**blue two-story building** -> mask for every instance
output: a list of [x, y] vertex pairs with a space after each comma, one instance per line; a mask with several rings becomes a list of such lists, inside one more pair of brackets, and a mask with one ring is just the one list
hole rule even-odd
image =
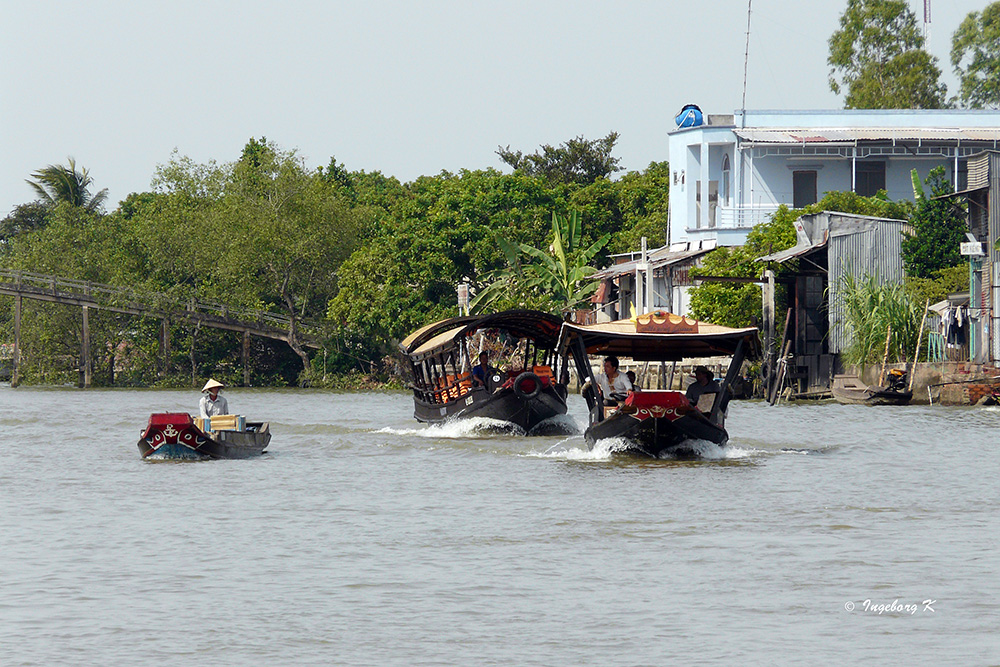
[[712, 241], [721, 246], [742, 245], [750, 228], [766, 219], [782, 204], [796, 209], [817, 202], [828, 191], [852, 191], [869, 197], [884, 189], [891, 200], [913, 199], [911, 172], [915, 168], [922, 179], [936, 166], [944, 166], [957, 191], [966, 188], [968, 156], [1000, 147], [1000, 112], [963, 110], [844, 110], [822, 111], [745, 111], [722, 115], [704, 115], [700, 123], [674, 129], [669, 135], [670, 193], [670, 243]]
[[731, 114], [703, 114], [697, 108], [678, 116], [678, 126], [668, 134], [668, 158], [671, 171], [669, 201], [669, 231], [666, 239], [649, 239], [650, 250], [618, 256], [618, 263], [597, 275], [608, 283], [595, 301], [598, 318], [616, 318], [629, 313], [663, 309], [686, 315], [688, 308], [689, 270], [715, 247], [742, 245], [751, 227], [767, 220], [781, 204], [797, 209], [818, 201], [829, 191], [852, 191], [869, 197], [884, 189], [891, 200], [913, 199], [911, 172], [915, 168], [922, 180], [936, 166], [943, 166], [958, 192], [967, 188], [969, 157], [985, 150], [1000, 150], [1000, 111], [923, 110], [738, 111]]

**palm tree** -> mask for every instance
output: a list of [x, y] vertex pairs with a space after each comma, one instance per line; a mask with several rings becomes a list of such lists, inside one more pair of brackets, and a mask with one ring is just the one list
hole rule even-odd
[[88, 189], [92, 182], [87, 169], [82, 168], [78, 171], [73, 157], [68, 157], [68, 165], [50, 165], [31, 174], [33, 180], [26, 181], [35, 191], [43, 203], [54, 206], [64, 202], [96, 213], [103, 205], [108, 195], [106, 187], [92, 196]]

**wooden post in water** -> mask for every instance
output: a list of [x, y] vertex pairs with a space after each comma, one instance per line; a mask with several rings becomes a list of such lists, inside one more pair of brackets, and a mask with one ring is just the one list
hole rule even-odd
[[92, 380], [92, 368], [89, 323], [89, 307], [85, 305], [82, 309], [83, 313], [82, 334], [81, 366], [82, 380], [80, 386], [84, 388], [90, 388]]
[[762, 311], [764, 342], [764, 364], [772, 366], [775, 353], [774, 347], [775, 327], [775, 276], [773, 271], [765, 269], [762, 290]]
[[249, 367], [250, 347], [250, 334], [248, 330], [244, 330], [242, 340], [242, 352], [243, 374], [243, 386], [249, 386], [250, 382], [250, 371]]
[[919, 356], [923, 333], [926, 320], [927, 312], [929, 308], [929, 298], [926, 302], [919, 330], [912, 368], [910, 374], [908, 386], [908, 391], [912, 391], [917, 370], [917, 365], [919, 361]]
[[877, 384], [881, 388], [884, 384], [884, 380], [886, 371], [886, 367], [889, 356], [891, 336], [891, 325], [887, 327], [887, 332], [884, 356]]
[[22, 297], [18, 294], [15, 298], [14, 329], [14, 345], [12, 363], [11, 387], [18, 387], [20, 380], [20, 339], [21, 321]]

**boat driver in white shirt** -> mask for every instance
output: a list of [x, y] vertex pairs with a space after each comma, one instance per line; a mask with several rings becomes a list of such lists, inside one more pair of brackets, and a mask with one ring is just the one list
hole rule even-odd
[[604, 361], [604, 372], [597, 375], [597, 379], [605, 405], [617, 405], [617, 400], [612, 396], [626, 394], [632, 390], [632, 385], [627, 376], [623, 373], [619, 373], [619, 361], [617, 357], [613, 356], [607, 356]]

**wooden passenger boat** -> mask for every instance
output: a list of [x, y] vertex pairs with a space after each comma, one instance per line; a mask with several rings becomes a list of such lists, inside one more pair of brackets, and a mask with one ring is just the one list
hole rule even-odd
[[[759, 354], [760, 347], [757, 328], [734, 329], [692, 320], [661, 311], [626, 320], [585, 326], [568, 323], [563, 325], [558, 346], [560, 354], [572, 357], [581, 378], [590, 379], [583, 392], [591, 414], [584, 438], [591, 450], [600, 439], [623, 438], [630, 449], [656, 457], [664, 454], [680, 458], [698, 456], [699, 448], [696, 441], [708, 441], [724, 447], [730, 438], [723, 423], [730, 387], [746, 357]], [[692, 405], [683, 392], [671, 390], [644, 390], [613, 397], [600, 396], [588, 355], [614, 355], [640, 361], [677, 361], [707, 357], [732, 356], [728, 372], [717, 393], [702, 395], [698, 405]]]
[[207, 420], [197, 419], [186, 413], [155, 413], [150, 416], [147, 427], [141, 434], [138, 447], [143, 459], [195, 460], [248, 458], [261, 455], [268, 445], [271, 437], [268, 422], [247, 422], [241, 416], [225, 415]]
[[912, 392], [905, 385], [905, 372], [894, 369], [890, 373], [887, 387], [871, 386], [863, 383], [857, 375], [843, 374], [834, 376], [831, 386], [831, 392], [835, 400], [843, 404], [884, 405], [908, 405], [912, 398]]
[[[511, 310], [493, 314], [456, 317], [430, 324], [411, 334], [399, 346], [404, 356], [414, 398], [414, 417], [420, 422], [435, 423], [451, 419], [488, 418], [515, 424], [528, 433], [543, 421], [566, 413], [566, 382], [560, 382], [553, 372], [557, 361], [554, 350], [563, 320], [551, 314], [530, 310]], [[510, 356], [514, 365], [504, 370], [493, 370], [482, 385], [473, 382], [472, 368], [479, 348], [483, 343], [483, 335], [494, 341], [503, 340], [511, 344]]]

